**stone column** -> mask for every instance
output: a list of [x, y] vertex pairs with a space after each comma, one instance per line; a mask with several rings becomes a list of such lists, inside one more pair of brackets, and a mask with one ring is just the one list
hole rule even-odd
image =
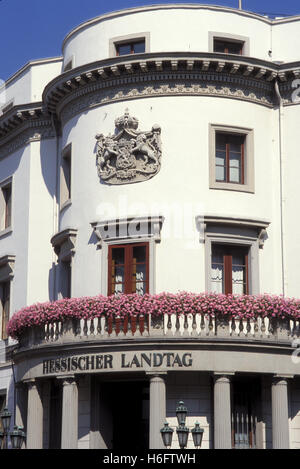
[[43, 404], [42, 402], [40, 384], [34, 379], [27, 381], [28, 387], [28, 397], [27, 420], [27, 425], [26, 434], [27, 438], [26, 445], [27, 449], [43, 449]]
[[289, 449], [289, 427], [288, 404], [288, 386], [287, 379], [282, 377], [274, 377], [272, 384], [272, 443], [273, 449]]
[[226, 374], [219, 374], [215, 373], [214, 376], [214, 449], [232, 449], [231, 423], [231, 406], [230, 383], [230, 377]]
[[78, 388], [77, 383], [75, 378], [72, 374], [71, 376], [59, 377], [62, 381], [63, 390], [62, 391], [62, 421], [61, 444], [61, 449], [78, 449]]
[[160, 430], [164, 425], [166, 417], [166, 395], [165, 374], [159, 374], [155, 375], [150, 375], [150, 407], [149, 418], [150, 416], [149, 425], [149, 449], [165, 449], [162, 439], [161, 435]]

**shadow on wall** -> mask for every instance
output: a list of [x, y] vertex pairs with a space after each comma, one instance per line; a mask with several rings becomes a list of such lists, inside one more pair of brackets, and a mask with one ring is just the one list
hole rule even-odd
[[56, 138], [48, 138], [50, 139], [41, 140], [40, 145], [40, 154], [41, 170], [44, 182], [51, 197], [53, 198], [55, 194], [56, 190], [56, 180], [57, 170], [56, 166], [57, 162], [57, 145]]
[[48, 282], [48, 287], [49, 301], [55, 301], [58, 299], [57, 296], [57, 290], [55, 284], [55, 280], [58, 274], [58, 266], [54, 263], [52, 263], [52, 267], [49, 269]]

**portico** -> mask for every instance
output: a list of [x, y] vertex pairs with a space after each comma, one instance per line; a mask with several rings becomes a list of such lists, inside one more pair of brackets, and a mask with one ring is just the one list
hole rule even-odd
[[[297, 379], [298, 369], [291, 359], [290, 339], [284, 329], [274, 331], [271, 337], [253, 336], [249, 332], [235, 336], [226, 333], [226, 325], [219, 329], [220, 334], [188, 335], [187, 330], [169, 335], [158, 327], [150, 324], [142, 334], [137, 328], [133, 343], [126, 334], [120, 335], [114, 330], [101, 340], [95, 335], [72, 335], [69, 327], [62, 327], [60, 337], [42, 338], [41, 331], [28, 331], [28, 336], [23, 338], [23, 345], [15, 356], [19, 384], [17, 414], [21, 424], [27, 426], [27, 448], [47, 448], [51, 447], [72, 448], [121, 448], [128, 437], [122, 430], [122, 422], [132, 429], [129, 433], [136, 441], [141, 449], [163, 449], [163, 444], [160, 432], [166, 419], [175, 428], [175, 403], [182, 399], [189, 403], [191, 426], [197, 418], [205, 429], [203, 448], [229, 449], [235, 447], [272, 448], [289, 448], [290, 418], [288, 409], [298, 404], [289, 401]], [[271, 437], [267, 421], [271, 413]], [[241, 391], [244, 381], [248, 385]], [[58, 434], [53, 438], [54, 428]], [[273, 356], [276, 349], [276, 362]]]

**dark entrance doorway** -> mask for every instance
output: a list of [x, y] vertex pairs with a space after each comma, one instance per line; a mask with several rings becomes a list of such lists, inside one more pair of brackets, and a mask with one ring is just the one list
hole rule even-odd
[[113, 424], [112, 446], [114, 450], [128, 450], [132, 451], [145, 450], [149, 449], [149, 382], [144, 382], [137, 381], [133, 382], [121, 382], [109, 383]]

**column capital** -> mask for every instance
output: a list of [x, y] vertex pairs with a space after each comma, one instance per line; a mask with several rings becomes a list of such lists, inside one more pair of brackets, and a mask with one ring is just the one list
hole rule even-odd
[[155, 372], [147, 371], [145, 372], [146, 376], [147, 376], [151, 379], [157, 377], [163, 378], [167, 376], [167, 372]]
[[27, 383], [23, 381], [19, 381], [15, 383], [15, 387], [18, 391], [18, 389], [22, 390], [20, 389], [25, 389], [26, 387], [26, 385]]
[[294, 375], [290, 374], [276, 374], [272, 376], [272, 380], [275, 381], [286, 381], [288, 379], [293, 379], [294, 377]]
[[233, 375], [234, 377], [235, 373], [236, 372], [221, 372], [217, 371], [219, 372], [213, 372], [212, 374], [215, 382], [217, 381], [221, 381], [222, 379], [226, 381], [230, 381]]
[[213, 374], [215, 376], [231, 376], [235, 375], [235, 372], [231, 371], [214, 371]]
[[24, 385], [27, 385], [29, 389], [36, 387], [39, 387], [40, 384], [39, 381], [34, 378], [30, 378], [28, 379], [27, 379], [23, 381]]
[[60, 382], [62, 386], [65, 386], [77, 384], [77, 377], [74, 375], [59, 375], [61, 376], [56, 376], [56, 379]]

